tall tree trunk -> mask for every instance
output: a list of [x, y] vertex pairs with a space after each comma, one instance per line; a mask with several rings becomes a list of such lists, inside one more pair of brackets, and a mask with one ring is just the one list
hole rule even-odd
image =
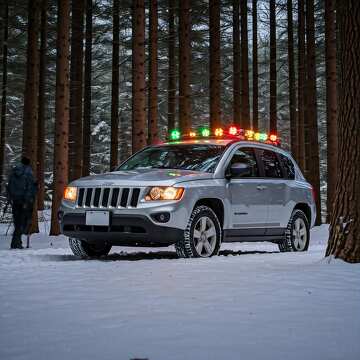
[[304, 132], [305, 110], [305, 99], [304, 95], [305, 87], [305, 21], [304, 0], [298, 0], [298, 89], [297, 87], [298, 95], [298, 108], [297, 121], [298, 131], [297, 129], [298, 137], [298, 163], [303, 172], [305, 170], [305, 136]]
[[253, 88], [252, 111], [253, 111], [252, 120], [252, 127], [254, 131], [259, 131], [258, 116], [258, 36], [257, 31], [258, 33], [257, 24], [257, 0], [252, 0], [252, 18], [253, 24], [252, 22], [253, 42], [253, 85], [252, 83]]
[[42, 0], [40, 40], [40, 56], [39, 89], [38, 102], [39, 100], [38, 115], [38, 150], [37, 154], [38, 160], [37, 169], [38, 191], [37, 198], [38, 210], [44, 210], [45, 188], [44, 180], [45, 164], [45, 130], [46, 108], [45, 106], [46, 102], [46, 87], [47, 65], [46, 61], [47, 51], [47, 17], [48, 5], [47, 0]]
[[119, 0], [113, 0], [113, 28], [112, 69], [112, 90], [111, 97], [112, 95], [111, 106], [111, 136], [110, 159], [110, 171], [116, 168], [118, 164], [118, 138], [119, 116], [119, 46], [120, 38], [119, 40], [120, 32], [119, 17], [120, 7]]
[[241, 26], [241, 119], [242, 127], [246, 129], [250, 129], [250, 115], [249, 92], [249, 85], [248, 62], [248, 24], [247, 17], [248, 13], [247, 4], [247, 0], [241, 0], [240, 4]]
[[241, 125], [241, 103], [240, 80], [240, 33], [240, 4], [239, 0], [233, 0], [232, 4], [233, 8], [233, 120], [234, 124]]
[[277, 78], [276, 55], [276, 0], [270, 0], [270, 133], [277, 133]]
[[308, 179], [314, 188], [316, 196], [317, 215], [316, 224], [321, 225], [321, 209], [320, 186], [320, 173], [319, 152], [318, 135], [317, 112], [317, 103], [316, 98], [317, 94], [316, 85], [316, 69], [315, 38], [314, 13], [314, 0], [306, 0], [306, 27], [307, 49], [306, 67], [307, 69], [307, 84], [306, 89], [307, 99], [307, 114], [306, 112], [308, 128], [309, 148], [309, 154]]
[[145, 132], [146, 126], [146, 96], [145, 91], [146, 87], [145, 78], [145, 9], [144, 0], [133, 0], [133, 10], [132, 27], [133, 31], [132, 40], [132, 76], [133, 80], [132, 95], [132, 150], [135, 152], [143, 148], [146, 144], [146, 136]]
[[[38, 97], [39, 75], [39, 64], [38, 41], [40, 25], [40, 18], [41, 0], [29, 0], [28, 7], [28, 33], [26, 79], [25, 86], [24, 103], [23, 126], [23, 154], [29, 158], [34, 175], [37, 179], [37, 146], [38, 124]], [[38, 232], [37, 199], [34, 204], [34, 209], [32, 219], [32, 224], [30, 230], [31, 233]]]
[[53, 186], [52, 209], [50, 235], [58, 235], [60, 230], [57, 213], [60, 205], [65, 187], [68, 181], [68, 147], [69, 125], [69, 38], [70, 16], [70, 0], [58, 0], [57, 35], [56, 81], [56, 93], [55, 116], [54, 149], [54, 175]]
[[9, 1], [5, 0], [4, 6], [3, 23], [3, 31], [2, 54], [2, 62], [3, 66], [2, 81], [2, 92], [1, 109], [0, 132], [0, 193], [2, 187], [4, 172], [4, 163], [5, 141], [6, 113], [7, 107], [7, 73], [8, 51], [8, 29], [9, 11], [9, 7], [8, 2]]
[[71, 34], [71, 56], [70, 79], [70, 112], [69, 135], [69, 182], [82, 176], [83, 147], [83, 137], [82, 133], [83, 127], [82, 109], [83, 89], [83, 50], [84, 28], [84, 0], [72, 0], [72, 7]]
[[158, 139], [158, 65], [157, 61], [158, 55], [158, 9], [157, 0], [150, 0], [149, 17], [149, 86], [148, 109], [148, 143], [150, 144], [155, 143]]
[[93, 0], [86, 0], [86, 23], [85, 46], [85, 57], [84, 80], [84, 104], [83, 131], [83, 171], [82, 175], [85, 176], [89, 175], [90, 171], [90, 164], [91, 142], [91, 113], [92, 91], [91, 87], [92, 79], [92, 26], [92, 12]]
[[295, 75], [294, 52], [293, 25], [293, 5], [292, 0], [287, 0], [287, 19], [288, 41], [288, 60], [289, 82], [289, 101], [290, 129], [291, 147], [291, 151], [294, 157], [298, 160], [298, 138], [297, 129], [296, 106], [296, 88]]
[[214, 129], [221, 126], [221, 95], [220, 97], [221, 78], [220, 71], [221, 73], [220, 58], [220, 0], [214, 0], [209, 2], [209, 14], [210, 50], [210, 95], [210, 127]]
[[339, 110], [337, 115], [339, 140], [338, 163], [338, 175], [332, 215], [331, 214], [330, 235], [326, 256], [332, 255], [352, 263], [360, 263], [360, 178], [359, 174], [360, 154], [360, 93], [358, 89], [360, 81], [360, 69], [359, 65], [360, 51], [360, 2], [356, 0], [343, 0], [337, 2], [336, 12], [338, 28], [339, 44], [340, 48], [338, 53], [339, 59]]
[[179, 126], [182, 132], [185, 133], [189, 131], [191, 127], [191, 90], [190, 86], [191, 68], [191, 23], [190, 4], [190, 0], [179, 0], [179, 52]]
[[336, 62], [336, 29], [335, 0], [325, 0], [325, 46], [326, 68], [326, 96], [327, 118], [327, 162], [328, 166], [327, 177], [327, 222], [329, 221], [332, 210], [332, 205], [334, 201], [338, 164], [337, 163], [338, 145], [337, 128], [337, 85]]
[[168, 5], [169, 9], [168, 22], [169, 29], [168, 50], [168, 57], [169, 61], [168, 66], [169, 66], [168, 71], [168, 131], [169, 131], [175, 128], [176, 104], [176, 72], [175, 49], [175, 0], [169, 0]]

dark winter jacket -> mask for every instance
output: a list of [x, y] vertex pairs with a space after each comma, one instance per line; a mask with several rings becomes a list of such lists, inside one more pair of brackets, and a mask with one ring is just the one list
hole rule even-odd
[[20, 164], [12, 169], [11, 173], [9, 177], [8, 186], [8, 194], [10, 201], [29, 203], [33, 203], [37, 192], [37, 184], [34, 178], [31, 166], [27, 165]]

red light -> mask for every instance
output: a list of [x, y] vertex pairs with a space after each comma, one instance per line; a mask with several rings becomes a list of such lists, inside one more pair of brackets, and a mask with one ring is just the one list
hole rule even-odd
[[235, 135], [233, 136], [237, 135], [238, 131], [238, 130], [235, 126], [231, 126], [229, 129], [229, 134], [231, 135]]
[[219, 137], [223, 136], [224, 132], [222, 128], [216, 128], [214, 132], [215, 136], [219, 136]]
[[276, 142], [277, 140], [277, 136], [273, 134], [269, 136], [269, 138], [271, 142]]

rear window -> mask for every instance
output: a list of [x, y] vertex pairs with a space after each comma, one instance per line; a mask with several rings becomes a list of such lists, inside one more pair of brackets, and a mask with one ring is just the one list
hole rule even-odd
[[262, 160], [265, 176], [265, 177], [272, 178], [283, 178], [282, 169], [281, 170], [281, 165], [275, 152], [268, 150], [261, 150], [259, 151], [261, 162]]
[[285, 172], [285, 177], [288, 179], [294, 180], [295, 178], [295, 167], [291, 159], [286, 156], [282, 154], [279, 154], [279, 157], [282, 165]]

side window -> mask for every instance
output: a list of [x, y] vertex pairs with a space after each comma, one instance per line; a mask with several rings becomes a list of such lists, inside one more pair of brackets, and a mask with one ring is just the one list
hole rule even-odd
[[263, 164], [265, 175], [265, 177], [272, 178], [283, 178], [280, 162], [279, 162], [275, 152], [268, 150], [260, 150], [260, 158]]
[[282, 154], [279, 154], [280, 160], [282, 165], [285, 172], [285, 177], [289, 179], [294, 180], [295, 178], [295, 168], [293, 163], [290, 158]]
[[254, 149], [250, 148], [239, 148], [235, 153], [232, 158], [230, 162], [229, 167], [230, 169], [230, 166], [236, 163], [245, 163], [249, 165], [250, 169], [250, 174], [242, 177], [259, 177], [259, 172], [255, 155]]

